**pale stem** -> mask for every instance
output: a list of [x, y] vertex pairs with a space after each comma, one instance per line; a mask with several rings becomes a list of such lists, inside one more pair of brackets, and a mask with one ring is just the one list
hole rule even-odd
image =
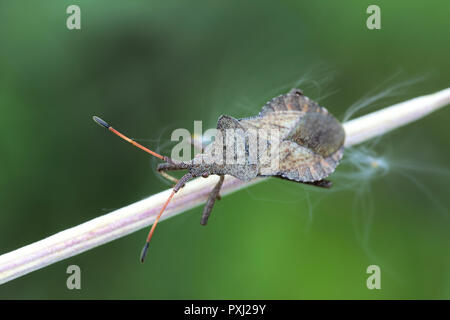
[[[83, 252], [134, 232], [152, 224], [161, 207], [170, 194], [171, 190], [166, 190], [142, 200], [51, 236], [26, 246], [0, 256], [0, 284], [4, 283], [33, 271]], [[346, 134], [345, 146], [348, 147], [368, 140], [423, 117], [428, 114], [450, 103], [450, 88], [438, 92], [409, 100], [344, 123]], [[199, 178], [187, 183], [185, 187], [177, 193], [161, 218], [161, 221], [186, 211], [205, 202], [209, 193], [219, 179], [216, 175], [208, 178]], [[262, 178], [246, 183], [227, 175], [222, 188], [221, 195], [223, 196], [263, 180]], [[136, 250], [136, 263], [138, 263], [139, 250]]]

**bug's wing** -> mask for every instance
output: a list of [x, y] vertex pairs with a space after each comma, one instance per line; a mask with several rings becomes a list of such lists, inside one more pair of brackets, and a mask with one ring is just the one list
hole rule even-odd
[[239, 119], [239, 121], [245, 129], [262, 129], [269, 130], [274, 129], [279, 130], [280, 135], [283, 139], [287, 137], [297, 125], [297, 124], [303, 117], [309, 113], [318, 113], [329, 115], [326, 109], [321, 107], [315, 102], [303, 95], [299, 89], [292, 89], [289, 93], [273, 98], [264, 105], [258, 116], [249, 118]]
[[[327, 110], [303, 95], [300, 90], [294, 89], [287, 94], [276, 97], [269, 101], [262, 109], [258, 116], [249, 118], [239, 119], [239, 123], [245, 130], [254, 129], [259, 130], [264, 129], [271, 137], [270, 130], [277, 130], [279, 139], [279, 151], [274, 166], [274, 161], [261, 164], [258, 170], [258, 174], [264, 176], [276, 175], [295, 181], [309, 182], [321, 180], [333, 172], [343, 155], [343, 145], [345, 138], [345, 133], [342, 126]], [[226, 119], [227, 126], [237, 124]], [[273, 144], [273, 141], [269, 138], [267, 145]], [[258, 152], [259, 159], [263, 156]]]
[[280, 143], [278, 169], [260, 170], [261, 175], [277, 175], [291, 180], [307, 182], [321, 180], [334, 171], [343, 155], [343, 146], [345, 138], [345, 132], [341, 124], [327, 110], [305, 96], [297, 89], [293, 89], [287, 94], [276, 97], [269, 101], [262, 109], [256, 122], [260, 122], [260, 128], [280, 128], [282, 142]]
[[341, 124], [330, 113], [314, 112], [308, 112], [298, 119], [290, 132], [285, 138], [285, 140], [293, 141], [299, 145], [307, 148], [311, 150], [315, 153], [325, 158], [330, 156], [337, 151], [343, 146], [345, 138], [345, 131]]
[[298, 111], [283, 111], [285, 112], [272, 113], [262, 117], [257, 116], [257, 117], [238, 119], [244, 130], [266, 130], [267, 132], [271, 130], [277, 130], [279, 134], [283, 139], [288, 136], [296, 122], [305, 114]]
[[309, 182], [321, 180], [325, 178], [334, 171], [343, 155], [343, 147], [342, 147], [331, 155], [325, 158], [309, 149], [299, 145], [293, 141], [285, 140], [279, 145], [279, 160], [276, 167], [273, 166], [273, 162], [271, 168], [260, 167], [260, 175], [265, 176], [280, 176], [287, 179], [295, 181]]

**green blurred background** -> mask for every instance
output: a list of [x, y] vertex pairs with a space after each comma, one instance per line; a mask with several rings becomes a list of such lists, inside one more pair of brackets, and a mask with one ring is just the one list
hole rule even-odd
[[[203, 120], [204, 128], [213, 127], [220, 114], [242, 117], [256, 114], [267, 100], [297, 85], [342, 120], [346, 110], [357, 101], [364, 102], [382, 92], [383, 99], [371, 103], [355, 116], [401, 101], [448, 87], [450, 70], [449, 1], [182, 1], [41, 1], [0, 1], [0, 254], [10, 251], [96, 217], [160, 191], [170, 186], [155, 174], [156, 161], [102, 130], [90, 119], [94, 114], [103, 117], [138, 141], [170, 155], [170, 134], [175, 127], [193, 130], [193, 120]], [[200, 227], [201, 207], [159, 224], [147, 263], [141, 266], [138, 259], [146, 229], [27, 275], [0, 286], [0, 299], [52, 299], [318, 299], [450, 299], [449, 172], [450, 112], [447, 108], [372, 142], [346, 152], [345, 161], [332, 176], [334, 190], [317, 190], [313, 187], [272, 179], [224, 198], [215, 207], [208, 227]], [[82, 290], [66, 289], [66, 268], [73, 263], [82, 268]], [[66, 29], [66, 8], [71, 4], [80, 5], [82, 30]], [[366, 9], [371, 3], [381, 6], [382, 30], [368, 30]], [[373, 263], [381, 267], [381, 290], [366, 289], [366, 268]], [[373, 160], [383, 165], [373, 169]]]

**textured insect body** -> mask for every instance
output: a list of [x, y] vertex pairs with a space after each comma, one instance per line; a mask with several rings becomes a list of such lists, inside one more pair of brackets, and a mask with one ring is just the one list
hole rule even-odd
[[[324, 108], [308, 98], [298, 89], [293, 89], [289, 93], [274, 98], [265, 105], [257, 116], [239, 119], [228, 116], [221, 116], [217, 122], [218, 137], [190, 161], [180, 162], [160, 155], [142, 146], [118, 132], [101, 119], [94, 117], [95, 121], [129, 142], [165, 161], [157, 166], [158, 172], [175, 183], [172, 193], [162, 208], [151, 229], [141, 256], [141, 262], [145, 257], [152, 234], [159, 219], [172, 197], [192, 178], [202, 176], [217, 175], [221, 178], [209, 195], [202, 214], [201, 224], [206, 224], [223, 183], [225, 175], [230, 175], [246, 182], [260, 176], [271, 176], [327, 188], [331, 186], [331, 182], [325, 180], [335, 169], [343, 155], [343, 146], [345, 138], [345, 132], [340, 122]], [[179, 180], [165, 173], [172, 170], [187, 170], [188, 172]], [[267, 158], [267, 149], [270, 149], [270, 156]]]
[[[223, 139], [219, 142], [215, 141], [206, 147], [204, 153], [198, 155], [189, 162], [175, 165], [175, 167], [182, 166], [195, 176], [215, 174], [220, 175], [231, 175], [239, 179], [247, 181], [260, 176], [274, 176], [300, 182], [313, 182], [322, 180], [332, 173], [342, 157], [345, 134], [343, 127], [327, 110], [303, 95], [299, 89], [293, 89], [287, 94], [274, 98], [265, 105], [259, 115], [250, 118], [236, 119], [229, 116], [221, 116], [218, 121], [217, 128], [225, 138], [228, 130], [239, 130], [248, 138], [246, 133], [250, 131], [278, 132], [278, 166], [271, 171], [261, 165], [261, 155], [259, 151], [256, 157], [256, 163], [247, 160], [249, 155], [245, 153], [246, 162], [239, 164], [229, 164], [226, 160], [227, 151], [235, 147], [226, 143], [227, 139]], [[213, 150], [219, 150], [223, 149], [223, 160], [220, 164], [210, 159]], [[164, 170], [168, 165], [161, 164], [157, 169]], [[245, 150], [249, 149], [248, 140], [246, 139]], [[266, 142], [270, 144], [270, 139]], [[235, 157], [239, 157], [238, 152]]]

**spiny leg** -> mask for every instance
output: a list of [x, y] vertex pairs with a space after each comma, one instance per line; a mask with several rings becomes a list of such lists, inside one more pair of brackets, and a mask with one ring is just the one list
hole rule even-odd
[[[209, 173], [205, 173], [203, 174], [202, 175], [203, 178], [207, 178], [211, 175]], [[219, 193], [218, 192], [216, 199], [217, 200], [221, 200], [221, 197]]]
[[323, 188], [327, 188], [327, 189], [331, 187], [332, 186], [332, 182], [328, 180], [324, 179], [322, 180], [311, 182], [302, 182], [305, 184], [311, 185]]
[[289, 179], [285, 177], [281, 176], [274, 176], [274, 177], [290, 181], [300, 183], [311, 185], [323, 188], [329, 188], [332, 186], [332, 182], [328, 180], [324, 179], [316, 181], [310, 182], [306, 182]]
[[176, 178], [170, 175], [164, 171], [157, 171], [159, 174], [167, 180], [168, 180], [176, 184], [179, 180]]
[[186, 169], [185, 165], [183, 164], [177, 164], [172, 161], [173, 162], [170, 162], [158, 164], [157, 168], [157, 172], [165, 178], [170, 181], [176, 183], [174, 184], [178, 183], [179, 179], [176, 178], [167, 173], [166, 171], [182, 170]]
[[202, 216], [201, 221], [201, 225], [206, 225], [208, 221], [208, 219], [210, 215], [214, 205], [217, 198], [219, 198], [219, 193], [224, 181], [224, 177], [225, 176], [221, 175], [219, 176], [219, 180], [218, 182], [212, 190], [205, 205]]
[[172, 192], [161, 209], [152, 226], [147, 237], [146, 242], [143, 249], [141, 253], [141, 262], [144, 262], [146, 256], [148, 251], [149, 245], [151, 239], [157, 224], [162, 214], [173, 197], [185, 184], [187, 182], [193, 178], [193, 176], [191, 173], [187, 173], [180, 179], [173, 189]]

